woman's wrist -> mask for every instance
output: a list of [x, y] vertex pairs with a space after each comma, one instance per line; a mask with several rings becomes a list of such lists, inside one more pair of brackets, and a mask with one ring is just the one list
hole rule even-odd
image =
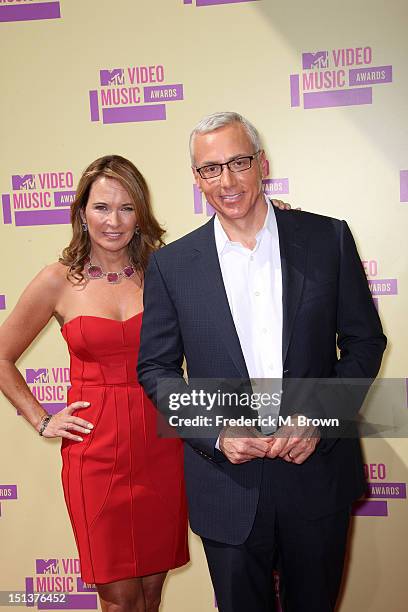
[[35, 427], [40, 436], [42, 436], [48, 424], [51, 419], [52, 415], [49, 415], [51, 414], [45, 412], [40, 418], [38, 422]]

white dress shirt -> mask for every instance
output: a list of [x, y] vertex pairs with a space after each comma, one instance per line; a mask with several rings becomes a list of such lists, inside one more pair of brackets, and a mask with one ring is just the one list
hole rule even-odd
[[282, 379], [282, 329], [283, 323], [282, 300], [282, 277], [278, 231], [276, 219], [272, 204], [266, 198], [267, 212], [263, 226], [256, 236], [256, 245], [252, 250], [237, 242], [230, 241], [216, 215], [214, 223], [215, 241], [223, 279], [231, 312], [249, 375], [251, 379]]

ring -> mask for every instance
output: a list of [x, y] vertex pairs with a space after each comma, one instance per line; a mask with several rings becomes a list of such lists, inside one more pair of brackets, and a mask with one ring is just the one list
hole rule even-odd
[[287, 454], [289, 458], [293, 461], [293, 460], [296, 459], [291, 456], [291, 452], [290, 450]]

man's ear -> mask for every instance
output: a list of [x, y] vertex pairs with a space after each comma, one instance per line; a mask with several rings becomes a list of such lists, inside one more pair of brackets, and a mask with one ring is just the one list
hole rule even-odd
[[264, 149], [259, 154], [259, 163], [260, 163], [262, 179], [264, 179], [268, 177], [269, 173], [269, 164], [266, 158]]
[[199, 174], [196, 169], [192, 166], [191, 168], [192, 170], [195, 182], [199, 190], [202, 192], [201, 182], [201, 178]]

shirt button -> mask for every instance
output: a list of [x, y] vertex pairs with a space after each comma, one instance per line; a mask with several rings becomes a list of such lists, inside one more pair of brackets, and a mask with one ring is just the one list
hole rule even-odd
[[260, 297], [260, 292], [259, 291], [255, 291], [254, 294], [254, 295], [258, 297], [259, 295]]
[[250, 260], [253, 261], [254, 260], [254, 256], [252, 255], [250, 255]]
[[263, 334], [267, 334], [267, 330], [268, 332], [267, 328], [263, 328], [262, 331]]

